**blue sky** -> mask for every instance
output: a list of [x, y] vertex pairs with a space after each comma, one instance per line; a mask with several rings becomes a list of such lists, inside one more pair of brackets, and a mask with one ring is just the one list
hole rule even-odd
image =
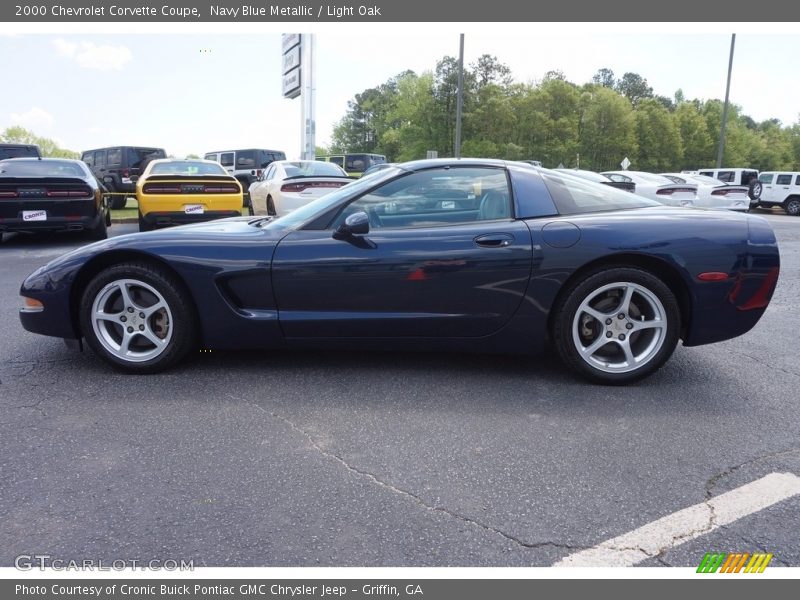
[[[90, 32], [13, 34], [0, 28], [0, 55], [3, 59], [4, 92], [0, 95], [0, 130], [17, 123], [60, 142], [65, 147], [76, 150], [119, 144], [159, 145], [176, 156], [237, 147], [267, 147], [285, 150], [290, 159], [300, 155], [300, 101], [282, 99], [280, 87], [280, 34], [243, 28], [241, 33], [190, 32], [136, 33], [145, 26], [130, 26], [125, 33], [110, 35]], [[564, 26], [544, 27], [487, 25], [482, 28], [468, 27], [465, 47], [468, 64], [483, 53], [493, 54], [510, 66], [517, 81], [537, 81], [550, 69], [561, 69], [572, 82], [587, 82], [599, 68], [610, 67], [619, 76], [629, 70], [643, 75], [658, 94], [670, 96], [680, 87], [687, 98], [723, 98], [730, 39], [729, 30], [666, 35], [632, 26], [601, 34], [594, 28]], [[437, 27], [400, 24], [394, 27], [326, 27], [317, 32], [317, 144], [325, 144], [353, 95], [404, 70], [429, 71], [443, 54], [458, 54], [458, 29], [452, 26]], [[796, 60], [800, 53], [800, 33], [737, 34], [731, 99], [756, 120], [777, 117], [787, 124], [798, 122], [800, 105], [797, 100]]]

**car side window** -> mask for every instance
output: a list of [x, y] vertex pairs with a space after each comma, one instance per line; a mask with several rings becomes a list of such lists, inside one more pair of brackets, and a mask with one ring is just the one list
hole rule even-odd
[[107, 165], [111, 166], [112, 165], [116, 166], [121, 164], [121, 160], [122, 152], [121, 148], [117, 148], [108, 150], [107, 157]]
[[264, 176], [264, 180], [271, 180], [274, 175], [276, 168], [274, 165], [268, 168], [265, 172]]
[[94, 165], [98, 167], [105, 167], [106, 163], [105, 157], [106, 155], [105, 151], [97, 151], [94, 155]]
[[94, 160], [93, 153], [87, 153], [83, 155], [82, 160], [90, 167], [94, 166]]
[[224, 167], [232, 167], [234, 164], [234, 155], [233, 151], [228, 153], [222, 153], [220, 156], [220, 164]]
[[792, 176], [789, 174], [779, 174], [777, 177], [776, 181], [776, 185], [790, 185], [791, 183]]
[[795, 185], [800, 185], [800, 175], [797, 175], [795, 181]]
[[370, 218], [371, 228], [412, 228], [442, 226], [475, 222], [510, 219], [512, 214], [508, 180], [504, 169], [484, 167], [456, 167], [447, 169], [432, 169], [418, 172], [390, 181], [346, 206], [334, 221], [333, 228], [338, 227], [349, 215], [359, 212], [366, 212]]
[[344, 157], [340, 156], [329, 157], [329, 162], [331, 162], [341, 167], [343, 167], [344, 163]]
[[758, 178], [759, 181], [764, 184], [771, 184], [773, 179], [774, 175], [773, 173], [761, 173]]
[[716, 177], [721, 181], [729, 183], [734, 182], [735, 178], [735, 171], [720, 171]]

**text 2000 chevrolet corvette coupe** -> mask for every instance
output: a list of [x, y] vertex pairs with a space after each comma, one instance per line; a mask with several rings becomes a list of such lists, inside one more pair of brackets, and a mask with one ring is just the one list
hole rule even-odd
[[495, 160], [423, 160], [388, 168], [350, 184], [281, 218], [234, 218], [142, 234], [127, 235], [92, 244], [57, 259], [31, 274], [22, 285], [21, 323], [30, 331], [73, 340], [82, 338], [109, 363], [131, 372], [155, 372], [173, 365], [194, 349], [273, 348], [296, 346], [460, 350], [503, 353], [540, 351], [552, 343], [565, 363], [589, 379], [605, 383], [625, 383], [652, 373], [668, 359], [680, 338], [688, 347], [741, 336], [755, 325], [767, 307], [779, 275], [779, 255], [775, 237], [766, 219], [749, 215], [671, 207], [563, 173]]

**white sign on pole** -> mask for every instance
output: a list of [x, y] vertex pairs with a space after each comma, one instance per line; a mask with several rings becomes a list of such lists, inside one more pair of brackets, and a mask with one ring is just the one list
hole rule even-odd
[[627, 157], [626, 156], [620, 164], [623, 170], [627, 170], [631, 163]]
[[282, 84], [283, 96], [290, 99], [298, 97], [301, 92], [301, 77], [300, 75], [301, 69], [297, 68], [282, 76]]
[[282, 34], [282, 53], [286, 53], [290, 49], [300, 44], [301, 40], [301, 34]]
[[301, 62], [300, 53], [300, 46], [295, 46], [287, 52], [283, 54], [283, 65], [282, 74], [286, 74], [293, 69], [299, 67]]

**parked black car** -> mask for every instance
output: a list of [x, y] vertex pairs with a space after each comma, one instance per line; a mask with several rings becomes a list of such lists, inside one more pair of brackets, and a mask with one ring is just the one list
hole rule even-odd
[[41, 157], [41, 153], [39, 148], [37, 145], [29, 144], [7, 143], [2, 143], [0, 146], [0, 160], [22, 157]]
[[[117, 146], [84, 151], [81, 158], [89, 167], [94, 175], [99, 179], [112, 194], [121, 193], [135, 195], [136, 187], [131, 177], [141, 175], [148, 161], [167, 157], [163, 148], [135, 146]], [[116, 209], [124, 208], [127, 198], [123, 195], [111, 195], [110, 207]]]
[[4, 232], [17, 231], [33, 232], [51, 230], [89, 230], [94, 239], [105, 239], [110, 221], [110, 212], [103, 198], [102, 186], [84, 163], [78, 160], [49, 158], [14, 158], [0, 161], [0, 242]]

